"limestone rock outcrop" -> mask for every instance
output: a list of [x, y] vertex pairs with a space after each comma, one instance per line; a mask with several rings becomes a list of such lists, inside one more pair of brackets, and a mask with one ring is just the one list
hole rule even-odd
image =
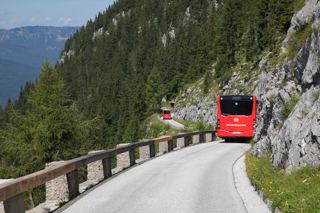
[[[270, 159], [274, 166], [278, 166], [289, 172], [300, 168], [306, 165], [320, 165], [320, 53], [320, 2], [317, 0], [310, 0], [305, 2], [305, 6], [293, 16], [289, 30], [285, 39], [282, 44], [279, 56], [279, 62], [276, 66], [271, 63], [272, 52], [265, 54], [249, 70], [259, 70], [255, 73], [250, 73], [250, 80], [243, 80], [238, 72], [234, 72], [228, 82], [220, 82], [220, 87], [222, 90], [216, 92], [215, 97], [204, 97], [200, 95], [201, 91], [200, 86], [187, 89], [176, 102], [175, 117], [182, 119], [196, 121], [202, 118], [214, 126], [216, 122], [216, 96], [219, 94], [245, 94], [245, 92], [251, 92], [256, 95], [259, 101], [257, 111], [257, 119], [254, 139], [257, 143], [252, 147], [251, 154], [258, 156], [271, 152], [272, 154]], [[311, 26], [311, 35], [307, 36], [301, 48], [294, 57], [288, 53], [295, 32], [304, 30]], [[291, 104], [292, 109], [286, 116], [283, 111], [284, 106]], [[248, 65], [245, 63], [240, 66], [239, 70]], [[239, 89], [241, 86], [247, 90]], [[297, 99], [296, 103], [293, 99]]]
[[[299, 30], [308, 24], [312, 24], [312, 35], [306, 39], [303, 47], [299, 51], [295, 59], [291, 59], [288, 57], [284, 60], [282, 65], [278, 64], [276, 69], [272, 72], [268, 70], [263, 71], [260, 77], [259, 83], [254, 93], [261, 100], [259, 104], [255, 140], [258, 141], [252, 148], [251, 153], [258, 156], [266, 153], [272, 151], [271, 161], [274, 166], [278, 166], [289, 172], [293, 170], [298, 169], [308, 164], [313, 165], [320, 165], [320, 139], [319, 135], [320, 123], [320, 101], [319, 97], [320, 91], [320, 71], [319, 67], [320, 45], [320, 3], [316, 0], [306, 1], [304, 8], [295, 14], [291, 21], [291, 26], [281, 48], [280, 56], [286, 53], [287, 48], [290, 44], [290, 37], [294, 31]], [[282, 111], [284, 104], [295, 96], [300, 97], [289, 116], [284, 119]]]

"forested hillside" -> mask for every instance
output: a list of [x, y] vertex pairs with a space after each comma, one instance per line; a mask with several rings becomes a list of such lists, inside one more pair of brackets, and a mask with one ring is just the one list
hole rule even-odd
[[35, 26], [31, 27], [23, 27], [11, 29], [0, 29], [0, 77], [1, 75], [0, 84], [0, 101], [3, 101], [2, 107], [5, 107], [9, 96], [11, 100], [17, 100], [19, 95], [20, 88], [24, 85], [26, 81], [35, 82], [43, 61], [46, 57], [55, 62], [59, 60], [59, 52], [63, 49], [65, 42], [79, 27], [56, 27]]
[[[94, 21], [90, 21], [66, 42], [62, 55], [69, 55], [63, 62], [57, 65], [58, 71], [66, 82], [74, 100], [79, 108], [85, 115], [89, 119], [99, 115], [101, 119], [101, 130], [98, 144], [104, 147], [113, 147], [116, 143], [125, 142], [123, 136], [126, 131], [138, 131], [138, 123], [135, 129], [128, 129], [129, 121], [142, 122], [149, 113], [159, 107], [162, 97], [172, 101], [185, 84], [194, 82], [211, 70], [214, 64], [215, 71], [214, 76], [209, 72], [207, 88], [212, 86], [210, 78], [220, 79], [227, 82], [232, 72], [228, 69], [240, 62], [253, 60], [264, 48], [269, 48], [278, 53], [280, 49], [279, 37], [284, 36], [289, 26], [293, 12], [300, 2], [290, 0], [274, 1], [263, 1], [253, 0], [241, 1], [227, 0], [223, 1], [191, 0], [180, 0], [176, 1], [164, 0], [156, 1], [120, 0], [104, 12], [98, 15]], [[130, 134], [135, 136], [130, 141], [139, 140], [139, 134]]]
[[[264, 50], [272, 51], [276, 61], [279, 54], [282, 41], [286, 35], [293, 13], [304, 5], [304, 0], [246, 0], [242, 1], [232, 0], [148, 0], [119, 0], [102, 13], [97, 14], [95, 20], [90, 20], [66, 41], [64, 49], [60, 54], [61, 60], [52, 68], [49, 62], [45, 61], [38, 80], [35, 84], [28, 84], [20, 93], [19, 100], [9, 105], [1, 113], [1, 127], [0, 155], [1, 161], [0, 178], [17, 177], [43, 168], [45, 163], [55, 160], [66, 160], [80, 155], [90, 150], [114, 148], [118, 143], [137, 141], [145, 136], [145, 119], [160, 107], [162, 99], [172, 100], [189, 84], [203, 77], [205, 80], [201, 90], [204, 96], [211, 88], [221, 89], [232, 77], [233, 68], [243, 63], [255, 61]], [[250, 73], [244, 73], [250, 79]]]

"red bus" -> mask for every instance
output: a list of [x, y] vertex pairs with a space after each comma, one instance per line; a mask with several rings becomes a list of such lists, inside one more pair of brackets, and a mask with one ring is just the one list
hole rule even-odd
[[167, 108], [164, 108], [162, 113], [163, 115], [163, 119], [172, 119], [171, 116], [171, 110]]
[[218, 96], [217, 113], [217, 133], [218, 137], [225, 139], [236, 138], [251, 138], [253, 137], [256, 119], [256, 96], [231, 95], [233, 96]]

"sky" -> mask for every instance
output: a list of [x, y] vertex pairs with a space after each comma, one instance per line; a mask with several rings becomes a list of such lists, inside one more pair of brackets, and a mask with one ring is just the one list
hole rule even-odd
[[101, 12], [105, 11], [108, 6], [113, 4], [115, 0], [0, 0], [0, 29], [11, 29], [26, 26], [56, 26], [60, 27], [67, 26], [79, 26], [86, 25], [88, 20], [94, 20], [96, 15]]

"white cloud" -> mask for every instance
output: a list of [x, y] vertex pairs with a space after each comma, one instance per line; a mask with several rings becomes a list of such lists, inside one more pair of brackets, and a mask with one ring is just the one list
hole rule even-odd
[[7, 13], [7, 10], [3, 9], [5, 10], [1, 10], [0, 13], [0, 15], [3, 15]]
[[30, 21], [31, 22], [45, 22], [52, 21], [52, 18], [48, 17], [44, 18], [37, 18], [39, 19], [35, 18], [31, 18]]
[[63, 17], [58, 20], [60, 22], [64, 22], [65, 26], [66, 25], [71, 22], [72, 22], [72, 19], [68, 18], [65, 18]]
[[0, 25], [6, 25], [8, 23], [5, 21], [0, 21]]
[[21, 18], [14, 18], [10, 20], [9, 23], [12, 24], [14, 24], [21, 23], [25, 20]]

